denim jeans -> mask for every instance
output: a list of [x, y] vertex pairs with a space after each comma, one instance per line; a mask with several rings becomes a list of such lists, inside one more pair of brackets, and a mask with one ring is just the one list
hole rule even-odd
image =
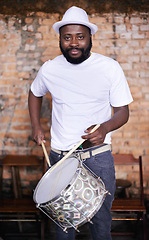
[[[108, 151], [92, 156], [84, 161], [85, 164], [98, 176], [102, 179], [105, 185], [107, 190], [112, 194], [110, 196], [108, 193], [103, 204], [99, 210], [91, 220], [92, 220], [93, 224], [88, 223], [89, 225], [90, 230], [91, 234], [93, 240], [111, 240], [111, 220], [112, 222], [111, 214], [111, 210], [112, 202], [114, 198], [115, 186], [115, 175], [114, 160], [111, 151]], [[57, 228], [56, 232], [57, 240], [75, 240], [75, 231], [73, 228], [69, 229], [67, 229], [68, 233], [66, 233], [60, 228], [56, 226]], [[63, 157], [62, 153], [61, 155], [52, 151], [51, 150], [50, 157], [50, 161], [52, 165], [58, 161]], [[98, 147], [93, 147], [88, 149], [82, 150], [84, 152], [90, 150], [90, 154], [92, 149], [96, 149]]]

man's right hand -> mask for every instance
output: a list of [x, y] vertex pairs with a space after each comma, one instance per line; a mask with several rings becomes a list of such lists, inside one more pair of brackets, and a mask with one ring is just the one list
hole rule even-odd
[[40, 127], [36, 128], [33, 128], [32, 131], [32, 137], [33, 141], [37, 143], [39, 145], [41, 145], [41, 141], [45, 142], [45, 137], [43, 129]]

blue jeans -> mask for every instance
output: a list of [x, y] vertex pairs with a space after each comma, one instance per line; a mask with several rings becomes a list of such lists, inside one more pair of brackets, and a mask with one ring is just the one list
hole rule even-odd
[[[88, 223], [92, 237], [93, 240], [111, 240], [111, 223], [112, 219], [111, 214], [111, 210], [112, 202], [114, 198], [115, 188], [115, 175], [114, 160], [111, 151], [108, 151], [92, 156], [84, 161], [85, 164], [98, 176], [102, 179], [105, 185], [107, 190], [111, 193], [111, 195], [107, 195], [104, 202], [102, 206], [92, 219], [93, 224]], [[68, 233], [65, 233], [61, 228], [57, 227], [56, 236], [57, 234], [57, 240], [75, 240], [75, 231], [73, 228], [69, 229], [67, 229]], [[50, 161], [52, 165], [59, 161], [63, 156], [62, 154], [60, 155], [52, 151], [51, 150], [50, 157]], [[82, 150], [84, 152], [90, 150], [90, 154], [92, 149], [95, 149], [99, 147], [93, 147], [88, 149]]]

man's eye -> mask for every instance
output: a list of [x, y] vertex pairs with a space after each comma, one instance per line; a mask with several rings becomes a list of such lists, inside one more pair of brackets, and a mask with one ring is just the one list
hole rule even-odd
[[66, 37], [64, 38], [66, 41], [70, 40], [70, 37]]
[[80, 40], [84, 39], [84, 37], [82, 36], [78, 36], [79, 41]]

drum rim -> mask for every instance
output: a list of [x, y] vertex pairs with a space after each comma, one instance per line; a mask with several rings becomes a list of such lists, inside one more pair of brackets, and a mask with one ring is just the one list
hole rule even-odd
[[[36, 199], [36, 195], [40, 186], [42, 182], [46, 177], [48, 175], [56, 168], [56, 166], [59, 162], [59, 160], [56, 164], [52, 165], [52, 167], [47, 170], [37, 184], [34, 190], [33, 199], [36, 204], [43, 204], [48, 202], [52, 200], [54, 199], [52, 199], [50, 200], [42, 203], [38, 203]], [[68, 160], [72, 158], [75, 158], [78, 162], [78, 164], [77, 169], [79, 165], [79, 160], [76, 156], [72, 155], [74, 156], [71, 156], [65, 160]], [[57, 198], [56, 196], [55, 198]]]

